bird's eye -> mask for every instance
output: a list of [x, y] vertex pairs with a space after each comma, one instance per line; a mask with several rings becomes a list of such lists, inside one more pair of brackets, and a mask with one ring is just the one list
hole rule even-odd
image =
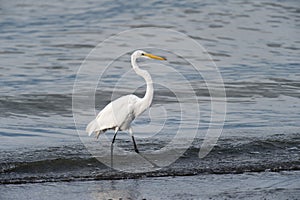
[[142, 56], [144, 56], [144, 53], [141, 53]]

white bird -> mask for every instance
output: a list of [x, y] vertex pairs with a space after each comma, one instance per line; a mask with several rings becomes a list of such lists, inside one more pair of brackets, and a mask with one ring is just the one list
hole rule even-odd
[[115, 133], [112, 142], [112, 146], [114, 142], [118, 131], [123, 131], [128, 130], [133, 142], [135, 151], [139, 153], [134, 137], [132, 128], [131, 123], [136, 117], [143, 113], [146, 109], [150, 107], [153, 97], [153, 84], [152, 79], [148, 71], [140, 69], [136, 62], [137, 58], [148, 58], [160, 60], [166, 60], [166, 58], [153, 55], [140, 50], [136, 50], [131, 56], [131, 64], [134, 70], [139, 76], [143, 77], [146, 82], [147, 86], [146, 92], [144, 97], [140, 98], [132, 94], [121, 97], [109, 103], [104, 109], [100, 111], [96, 118], [87, 125], [86, 131], [90, 136], [94, 131], [97, 139], [100, 134], [110, 129], [114, 129]]

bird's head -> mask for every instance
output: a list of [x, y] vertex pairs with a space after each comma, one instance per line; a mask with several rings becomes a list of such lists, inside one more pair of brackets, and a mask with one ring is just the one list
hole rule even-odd
[[162, 60], [166, 60], [166, 58], [158, 56], [148, 53], [145, 53], [147, 52], [140, 50], [135, 51], [132, 55], [132, 57], [134, 60], [141, 57], [151, 59]]

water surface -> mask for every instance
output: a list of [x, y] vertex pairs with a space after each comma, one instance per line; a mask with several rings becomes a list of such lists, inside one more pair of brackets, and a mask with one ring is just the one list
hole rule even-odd
[[[56, 182], [60, 181], [113, 179], [168, 176], [173, 175], [213, 174], [230, 174], [235, 173], [292, 170], [300, 170], [299, 156], [300, 140], [299, 134], [300, 104], [300, 95], [299, 50], [300, 46], [299, 29], [300, 24], [299, 5], [297, 1], [217, 1], [146, 1], [142, 3], [135, 1], [114, 3], [110, 1], [64, 1], [38, 2], [27, 1], [11, 1], [1, 4], [0, 13], [0, 78], [0, 109], [0, 149], [1, 183]], [[190, 148], [180, 159], [170, 166], [147, 174], [126, 174], [117, 171], [113, 171], [93, 158], [82, 144], [75, 129], [72, 113], [72, 92], [76, 74], [83, 60], [96, 45], [110, 36], [129, 29], [143, 27], [156, 27], [172, 29], [184, 33], [203, 45], [219, 68], [225, 84], [227, 100], [227, 114], [223, 132], [216, 146], [210, 154], [201, 161], [197, 156], [209, 123], [210, 109], [209, 95], [204, 80], [196, 80], [191, 75], [189, 81], [193, 85], [200, 108], [200, 124], [197, 136]], [[179, 105], [171, 91], [156, 84], [153, 108], [158, 108], [162, 105], [170, 112], [170, 119], [158, 137], [147, 137], [147, 133], [135, 134], [141, 151], [145, 152], [162, 148], [173, 136], [180, 122], [180, 116], [173, 110]], [[98, 87], [97, 92], [96, 109], [100, 111], [110, 99], [115, 85], [121, 76], [130, 69], [128, 53], [119, 58], [105, 80], [111, 87]], [[136, 77], [140, 84], [137, 89], [136, 81], [128, 81], [119, 88], [117, 95], [122, 95], [135, 90], [137, 95], [142, 96], [144, 91], [142, 80]], [[131, 152], [132, 146], [130, 139], [125, 133], [121, 133], [117, 143], [121, 147]], [[159, 69], [148, 68], [157, 82], [168, 81]], [[147, 114], [136, 120], [134, 126], [143, 126], [149, 123]], [[169, 63], [169, 67], [187, 67], [187, 64], [179, 60]], [[101, 142], [95, 142], [91, 137], [91, 143], [101, 146]], [[97, 70], [90, 75], [97, 76]], [[252, 176], [260, 178], [259, 173]], [[80, 125], [83, 129], [85, 124]]]

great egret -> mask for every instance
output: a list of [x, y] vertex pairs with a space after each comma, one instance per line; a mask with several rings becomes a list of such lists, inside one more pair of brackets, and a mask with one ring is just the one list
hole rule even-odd
[[100, 111], [96, 118], [87, 125], [86, 131], [90, 136], [94, 131], [98, 140], [99, 135], [110, 129], [114, 129], [115, 133], [112, 141], [112, 145], [114, 144], [116, 136], [119, 131], [123, 131], [128, 130], [132, 138], [134, 146], [135, 152], [139, 153], [134, 137], [132, 128], [131, 123], [136, 117], [143, 113], [146, 109], [150, 107], [153, 97], [153, 84], [152, 79], [148, 71], [140, 69], [136, 62], [137, 58], [149, 58], [159, 60], [166, 60], [165, 58], [153, 55], [140, 50], [136, 50], [131, 56], [131, 64], [134, 70], [139, 76], [143, 77], [146, 82], [147, 86], [146, 92], [144, 97], [140, 98], [132, 94], [121, 97], [109, 103], [104, 109]]

